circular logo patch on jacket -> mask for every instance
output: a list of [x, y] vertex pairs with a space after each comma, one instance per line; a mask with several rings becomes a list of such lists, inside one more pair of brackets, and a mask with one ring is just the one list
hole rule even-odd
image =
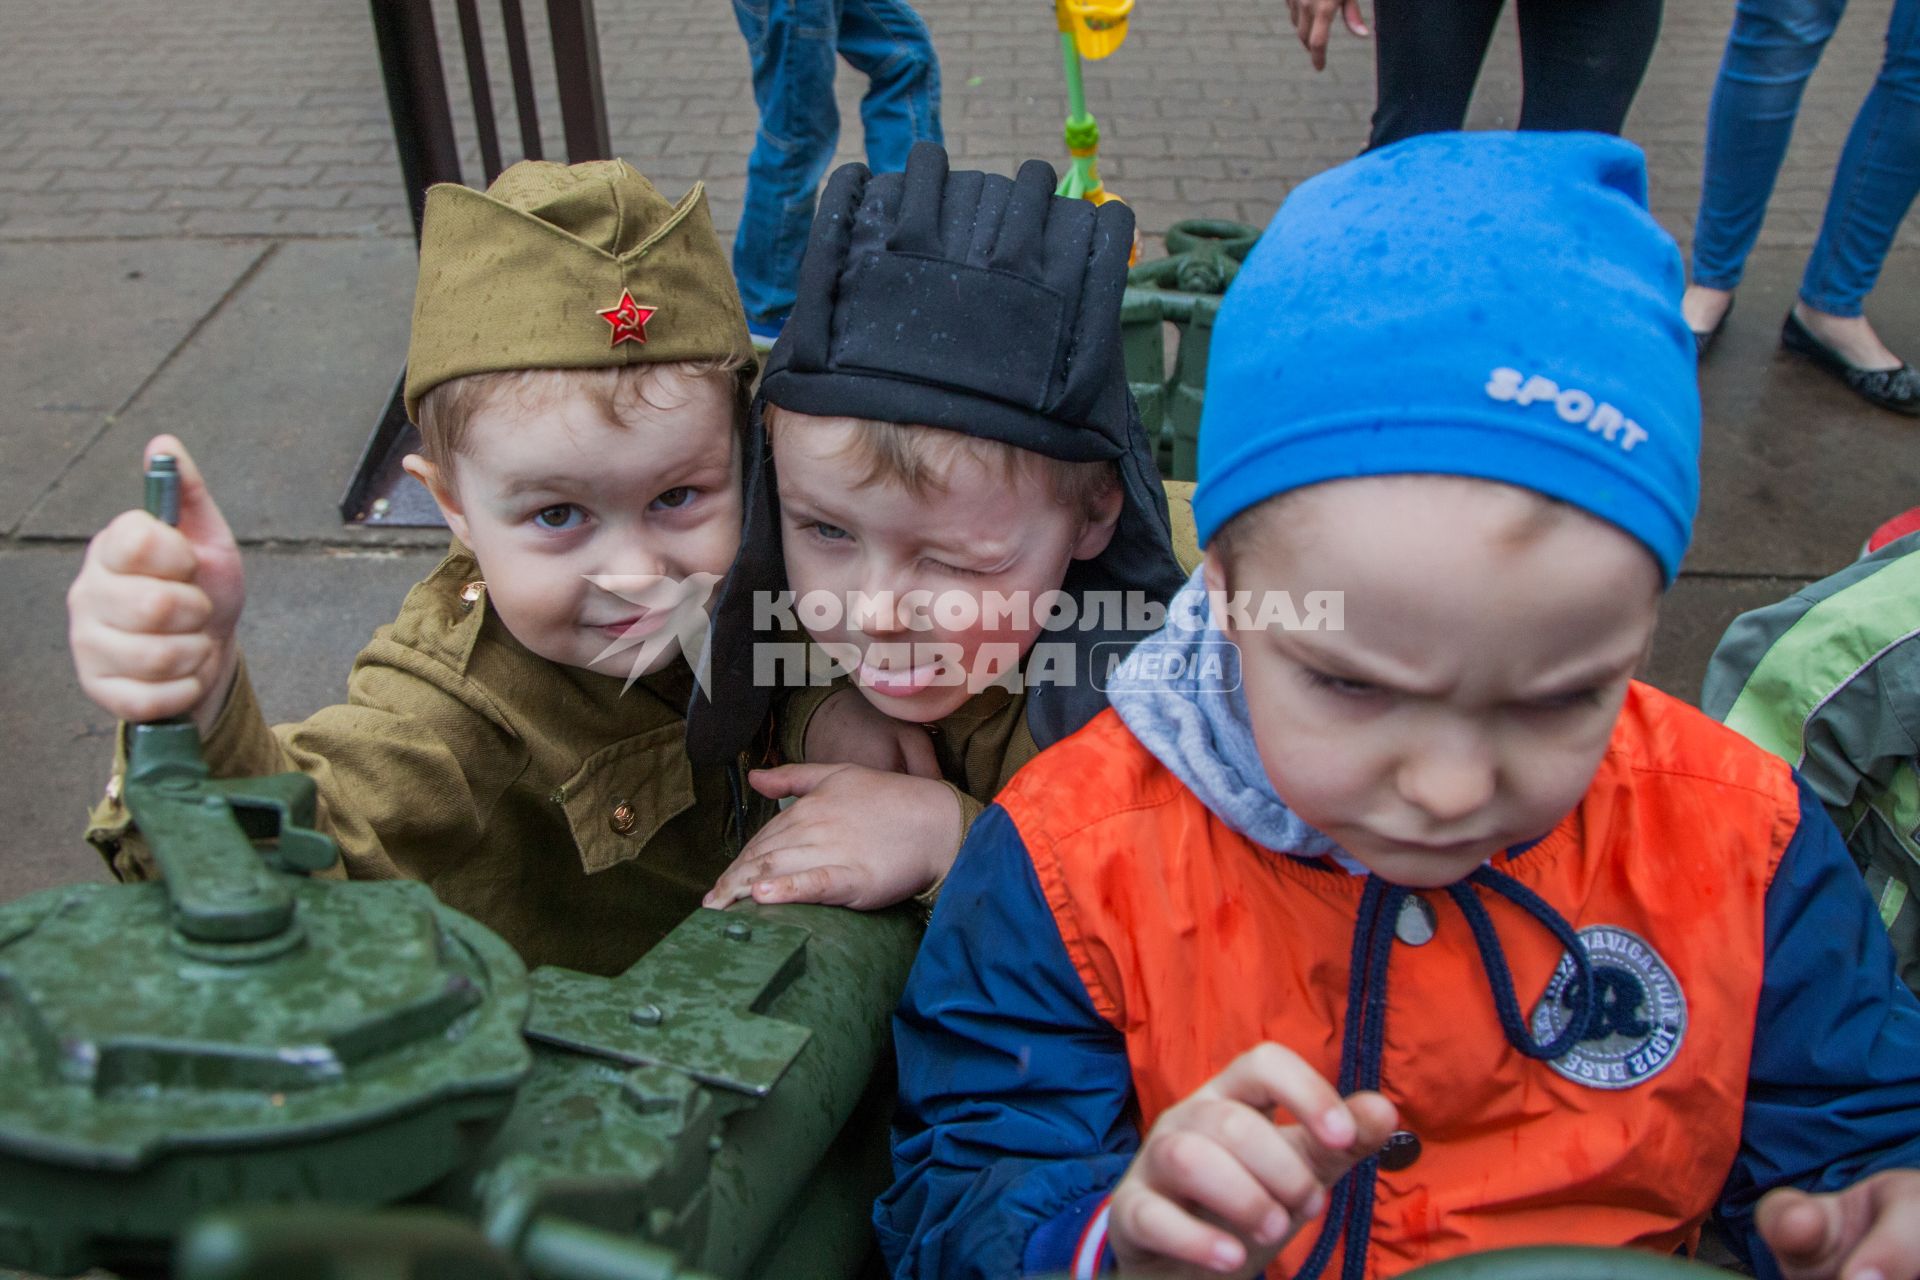
[[[1670, 967], [1653, 947], [1633, 932], [1610, 925], [1593, 925], [1578, 931], [1591, 959], [1596, 1006], [1588, 1023], [1586, 1035], [1561, 1057], [1548, 1063], [1557, 1073], [1577, 1083], [1600, 1089], [1626, 1089], [1649, 1079], [1665, 1069], [1676, 1056], [1686, 1030], [1687, 1012], [1684, 994]], [[1531, 1034], [1543, 1044], [1554, 1040], [1575, 1017], [1580, 998], [1572, 956], [1564, 953], [1531, 1019]]]

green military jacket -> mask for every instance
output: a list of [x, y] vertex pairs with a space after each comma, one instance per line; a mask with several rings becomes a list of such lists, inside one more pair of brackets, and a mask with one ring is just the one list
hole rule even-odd
[[[441, 900], [499, 932], [531, 965], [554, 964], [597, 974], [620, 973], [694, 908], [731, 860], [738, 843], [737, 769], [693, 769], [684, 751], [684, 713], [693, 679], [683, 660], [622, 692], [623, 680], [549, 662], [525, 650], [491, 614], [474, 558], [458, 543], [433, 572], [409, 592], [394, 623], [379, 629], [353, 665], [346, 703], [326, 708], [302, 723], [268, 727], [244, 671], [204, 746], [209, 765], [218, 778], [304, 771], [318, 782], [320, 827], [339, 843], [347, 877], [421, 879]], [[151, 865], [118, 800], [118, 771], [89, 833], [122, 878], [144, 878]]]
[[1732, 623], [1711, 659], [1702, 694], [1701, 708], [1793, 765], [1821, 800], [1844, 835], [1888, 928], [1904, 981], [1920, 993], [1920, 535], [1910, 535], [1773, 605], [1741, 615]]

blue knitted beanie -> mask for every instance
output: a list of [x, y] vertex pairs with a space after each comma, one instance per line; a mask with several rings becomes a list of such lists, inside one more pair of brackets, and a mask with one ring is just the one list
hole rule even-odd
[[1592, 133], [1475, 133], [1427, 135], [1373, 152], [1297, 187], [1248, 258], [1221, 305], [1212, 340], [1193, 509], [1203, 544], [1236, 514], [1274, 495], [1335, 478], [1418, 473], [1479, 477], [1539, 491], [1617, 525], [1647, 546], [1670, 584], [1688, 544], [1699, 488], [1700, 411], [1693, 344], [1678, 307], [1684, 277], [1675, 243], [1647, 212], [1644, 154], [1625, 140]]

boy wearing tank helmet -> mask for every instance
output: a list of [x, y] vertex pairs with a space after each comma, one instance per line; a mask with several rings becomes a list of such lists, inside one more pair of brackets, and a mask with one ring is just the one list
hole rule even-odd
[[[943, 149], [919, 144], [902, 174], [874, 175], [857, 163], [837, 171], [824, 194], [801, 273], [798, 302], [771, 356], [751, 416], [743, 548], [716, 607], [711, 703], [696, 697], [688, 739], [695, 758], [728, 759], [809, 656], [814, 685], [788, 692], [776, 718], [783, 765], [750, 775], [761, 796], [795, 801], [756, 835], [706, 900], [822, 901], [870, 909], [935, 891], [974, 818], [1025, 761], [1082, 726], [1105, 705], [1099, 669], [1149, 631], [1183, 577], [1149, 443], [1127, 387], [1117, 326], [1134, 226], [1128, 208], [1057, 198], [1051, 168], [1030, 160], [1015, 178], [949, 169]], [[813, 649], [793, 643], [792, 627], [803, 627]]]

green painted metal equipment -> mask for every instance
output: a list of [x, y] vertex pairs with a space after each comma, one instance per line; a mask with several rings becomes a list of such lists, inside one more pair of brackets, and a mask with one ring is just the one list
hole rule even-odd
[[468, 1179], [441, 1200], [480, 1222], [497, 1244], [509, 1249], [527, 1222], [562, 1219], [640, 1240], [716, 1276], [796, 1275], [779, 1260], [802, 1246], [806, 1275], [854, 1274], [869, 1246], [871, 1202], [888, 1182], [884, 1126], [890, 1093], [869, 1090], [889, 1043], [891, 1016], [918, 941], [919, 923], [911, 911], [864, 914], [828, 907], [745, 905], [726, 912], [698, 911], [619, 978], [605, 979], [549, 968], [536, 971], [527, 1034], [536, 1046], [536, 1065], [517, 1106]]
[[337, 884], [308, 879], [302, 871], [333, 862], [327, 842], [312, 831], [312, 781], [294, 774], [247, 783], [208, 782], [191, 724], [158, 724], [132, 728], [125, 794], [169, 879], [138, 885], [89, 885], [46, 891], [0, 908], [0, 1098], [0, 1263], [51, 1273], [161, 1258], [179, 1227], [199, 1213], [231, 1205], [307, 1199], [370, 1208], [422, 1192], [473, 1156], [510, 1104], [533, 1059], [518, 1031], [528, 1005], [524, 966], [501, 940], [409, 883]]
[[1686, 1259], [1632, 1250], [1565, 1246], [1512, 1248], [1465, 1256], [1406, 1272], [1403, 1280], [1716, 1280], [1725, 1280], [1727, 1272]]
[[[871, 1248], [870, 1204], [887, 1183], [890, 1021], [920, 936], [918, 914], [785, 905], [696, 912], [617, 979], [546, 968], [531, 974], [497, 935], [437, 902], [423, 884], [313, 879], [338, 861], [334, 843], [314, 828], [315, 788], [305, 775], [213, 780], [192, 723], [173, 721], [131, 727], [124, 796], [163, 877], [158, 882], [54, 889], [0, 907], [0, 1264], [58, 1276], [97, 1266], [167, 1269], [182, 1280], [381, 1280], [531, 1276], [543, 1280], [690, 1280], [857, 1275]], [[177, 510], [177, 474], [160, 465], [149, 472], [149, 510]]]
[[[373, 1207], [424, 1191], [468, 1159], [508, 1108], [532, 1058], [519, 1033], [527, 1005], [525, 969], [506, 943], [410, 883], [327, 885], [306, 878], [338, 860], [333, 843], [313, 829], [316, 788], [303, 774], [223, 782], [211, 779], [193, 724], [173, 719], [130, 728], [124, 796], [163, 876], [158, 883], [51, 890], [0, 908], [0, 1117], [0, 1263], [60, 1274], [107, 1263], [145, 1265], [159, 1261], [182, 1224], [210, 1208], [306, 1199]], [[177, 459], [155, 454], [145, 472], [145, 506], [158, 520], [178, 522]]]
[[[1231, 222], [1192, 220], [1174, 224], [1165, 235], [1170, 256], [1140, 264], [1131, 270], [1122, 312], [1123, 351], [1129, 381], [1149, 437], [1155, 441], [1162, 473], [1175, 480], [1196, 479], [1198, 433], [1212, 329], [1220, 298], [1260, 234], [1257, 228]], [[1171, 374], [1167, 371], [1165, 325], [1175, 328], [1178, 341]]]
[[495, 1247], [470, 1221], [444, 1211], [411, 1209], [369, 1214], [319, 1208], [216, 1214], [194, 1224], [175, 1254], [173, 1272], [200, 1280], [524, 1280], [712, 1280], [682, 1266], [674, 1253], [618, 1235], [559, 1219], [535, 1222], [512, 1254]]
[[871, 1244], [870, 1205], [889, 1179], [884, 1135], [891, 1090], [874, 1086], [874, 1065], [884, 1060], [888, 1017], [920, 929], [909, 912], [866, 915], [822, 907], [749, 907], [724, 913], [699, 911], [620, 978], [601, 979], [554, 969], [537, 971], [528, 1029], [536, 1060], [511, 1113], [485, 1149], [407, 1209], [371, 1214], [316, 1204], [211, 1216], [191, 1224], [181, 1237], [173, 1272], [186, 1280], [394, 1280], [398, 1277], [537, 1277], [547, 1280], [715, 1280], [719, 1277], [850, 1277], [859, 1274]]

